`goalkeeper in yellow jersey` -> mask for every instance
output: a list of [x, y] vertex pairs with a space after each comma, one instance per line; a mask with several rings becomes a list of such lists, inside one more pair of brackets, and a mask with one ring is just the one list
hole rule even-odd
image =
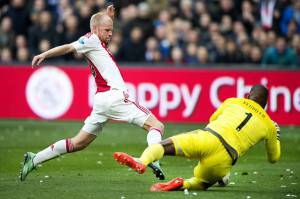
[[220, 180], [230, 172], [231, 168], [236, 162], [240, 156], [244, 155], [250, 148], [261, 140], [265, 140], [266, 149], [269, 162], [274, 163], [278, 161], [280, 157], [280, 143], [279, 139], [280, 131], [278, 125], [272, 121], [264, 109], [267, 103], [268, 95], [268, 89], [261, 85], [256, 85], [251, 88], [248, 98], [229, 98], [223, 103], [210, 118], [209, 124], [202, 130], [197, 130], [173, 136], [163, 141], [159, 144], [154, 144], [148, 147], [142, 154], [140, 158], [135, 158], [125, 153], [119, 152], [114, 153], [115, 160], [130, 167], [139, 173], [144, 173], [148, 164], [160, 159], [164, 156], [181, 156], [199, 160], [198, 164], [194, 169], [194, 176], [189, 179], [176, 178], [168, 182], [155, 184], [149, 189], [152, 191], [167, 191], [189, 189], [200, 189], [205, 190]]

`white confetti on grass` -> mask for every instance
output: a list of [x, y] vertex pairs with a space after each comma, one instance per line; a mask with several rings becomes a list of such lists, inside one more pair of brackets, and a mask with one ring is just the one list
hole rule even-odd
[[253, 174], [256, 175], [259, 173], [256, 171], [254, 171]]
[[125, 199], [126, 197], [125, 196], [121, 196], [121, 199]]
[[255, 181], [251, 181], [251, 183], [255, 184], [257, 182]]
[[97, 164], [102, 165], [102, 161], [98, 160], [100, 161], [97, 161]]
[[98, 153], [99, 156], [103, 156], [103, 153], [101, 152]]
[[47, 175], [43, 176], [46, 178], [49, 178], [49, 176]]
[[38, 181], [41, 183], [43, 183], [43, 180]]
[[250, 196], [246, 196], [247, 199], [250, 199], [252, 197]]
[[235, 182], [230, 182], [229, 185], [235, 185]]
[[197, 193], [195, 192], [193, 192], [192, 195], [197, 196]]
[[285, 196], [290, 197], [297, 198], [297, 195], [292, 194], [288, 194]]
[[296, 185], [297, 183], [296, 182], [292, 182], [291, 185]]
[[189, 193], [188, 189], [184, 189], [184, 195], [189, 195]]
[[279, 186], [282, 188], [286, 188], [288, 186], [284, 185]]

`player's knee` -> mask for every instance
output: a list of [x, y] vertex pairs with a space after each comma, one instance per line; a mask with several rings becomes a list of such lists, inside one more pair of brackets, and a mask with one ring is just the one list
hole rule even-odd
[[157, 120], [156, 124], [154, 124], [156, 125], [152, 127], [159, 129], [162, 135], [163, 135], [164, 131], [164, 124], [161, 122]]

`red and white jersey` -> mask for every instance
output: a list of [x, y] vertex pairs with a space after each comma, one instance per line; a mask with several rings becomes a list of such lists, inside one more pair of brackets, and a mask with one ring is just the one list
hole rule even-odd
[[97, 88], [97, 92], [101, 92], [109, 90], [113, 88], [120, 90], [127, 91], [125, 83], [120, 72], [117, 64], [114, 59], [113, 55], [109, 52], [105, 44], [101, 42], [97, 35], [92, 33], [88, 33], [81, 37], [76, 41], [72, 43], [73, 47], [76, 49], [77, 53], [84, 54], [88, 60], [90, 69], [94, 77]]

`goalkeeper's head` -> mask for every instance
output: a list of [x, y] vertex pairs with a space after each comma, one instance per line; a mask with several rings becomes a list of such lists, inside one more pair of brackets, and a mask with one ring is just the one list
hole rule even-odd
[[256, 102], [260, 105], [261, 105], [262, 108], [266, 108], [265, 107], [267, 103], [268, 97], [268, 90], [265, 86], [258, 84], [256, 85], [255, 85], [251, 88], [248, 98]]

